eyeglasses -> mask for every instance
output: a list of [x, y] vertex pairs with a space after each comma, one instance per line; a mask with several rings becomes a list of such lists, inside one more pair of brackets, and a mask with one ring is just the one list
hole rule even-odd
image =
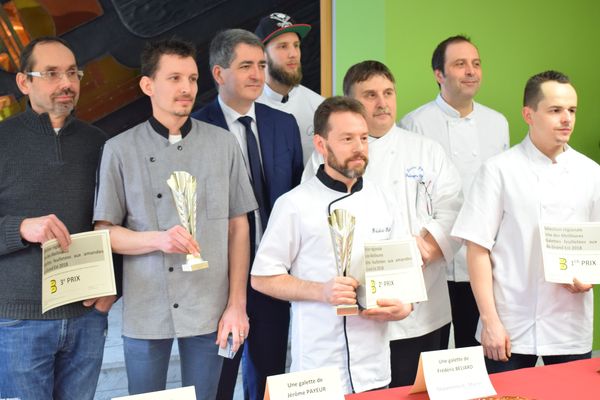
[[71, 69], [70, 70], [64, 71], [51, 70], [47, 71], [36, 71], [26, 72], [26, 75], [34, 77], [38, 77], [43, 79], [47, 81], [55, 83], [60, 81], [65, 75], [70, 82], [80, 81], [83, 77], [85, 72], [81, 70]]

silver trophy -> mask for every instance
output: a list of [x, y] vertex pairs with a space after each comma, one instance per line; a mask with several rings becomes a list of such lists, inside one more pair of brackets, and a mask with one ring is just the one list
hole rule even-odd
[[[346, 210], [342, 209], [336, 209], [329, 215], [328, 220], [332, 241], [338, 276], [346, 276], [346, 271], [350, 268], [352, 247], [355, 225], [355, 217]], [[357, 315], [359, 312], [358, 305], [340, 305], [336, 306], [336, 312], [338, 316]]]
[[[167, 183], [172, 192], [176, 208], [181, 224], [191, 235], [196, 240], [196, 217], [197, 197], [196, 188], [197, 186], [195, 177], [184, 171], [174, 171], [167, 181]], [[186, 263], [182, 265], [183, 271], [193, 271], [208, 268], [208, 262], [204, 260], [201, 256], [196, 256], [192, 254], [187, 254], [186, 259]]]

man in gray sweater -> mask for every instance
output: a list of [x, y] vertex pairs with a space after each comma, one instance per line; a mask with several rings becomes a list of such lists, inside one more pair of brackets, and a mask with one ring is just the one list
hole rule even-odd
[[16, 79], [20, 90], [30, 98], [26, 111], [0, 124], [0, 253], [0, 371], [0, 398], [39, 399], [93, 399], [102, 361], [107, 322], [107, 314], [116, 297], [112, 296], [69, 304], [41, 313], [42, 256], [41, 244], [55, 238], [64, 250], [70, 245], [70, 234], [91, 230], [96, 168], [101, 148], [107, 137], [103, 132], [75, 118], [72, 111], [77, 102], [83, 73], [78, 69], [73, 52], [67, 43], [57, 37], [43, 37], [30, 42], [21, 54], [21, 68]]

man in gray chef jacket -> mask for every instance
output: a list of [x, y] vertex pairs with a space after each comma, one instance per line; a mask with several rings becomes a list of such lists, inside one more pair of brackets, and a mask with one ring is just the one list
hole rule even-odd
[[[246, 309], [246, 290], [249, 262], [249, 231], [246, 213], [257, 207], [245, 170], [240, 151], [234, 137], [220, 128], [189, 118], [197, 91], [198, 70], [195, 60], [195, 49], [187, 42], [172, 39], [147, 44], [142, 54], [140, 88], [151, 99], [152, 115], [150, 119], [106, 142], [100, 166], [97, 198], [94, 216], [97, 229], [110, 229], [112, 250], [124, 255], [124, 292], [123, 331], [125, 358], [130, 395], [165, 389], [167, 372], [173, 339], [178, 339], [183, 386], [195, 385], [197, 399], [215, 399], [222, 363], [217, 344], [224, 348], [230, 334], [236, 351], [248, 334], [249, 325]], [[195, 201], [190, 205], [190, 213], [195, 215], [196, 236], [192, 235], [181, 223], [168, 180], [175, 171], [185, 171], [196, 180]], [[188, 254], [199, 256], [200, 248], [209, 268], [186, 272], [182, 267]]]

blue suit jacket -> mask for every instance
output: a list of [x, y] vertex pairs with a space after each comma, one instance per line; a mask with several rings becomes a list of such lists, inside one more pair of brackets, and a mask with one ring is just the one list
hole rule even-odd
[[[303, 157], [299, 130], [296, 120], [292, 115], [272, 108], [260, 103], [255, 103], [255, 113], [261, 152], [264, 173], [268, 196], [267, 215], [269, 215], [276, 199], [296, 186], [300, 183], [303, 170]], [[247, 312], [251, 319], [278, 323], [286, 333], [289, 325], [289, 303], [272, 298], [256, 291], [248, 283], [247, 300]], [[192, 117], [223, 128], [229, 130], [221, 107], [217, 98], [215, 100], [196, 112], [192, 113]]]
[[[268, 196], [267, 215], [269, 215], [276, 199], [296, 186], [300, 183], [303, 170], [303, 157], [299, 130], [296, 120], [292, 115], [272, 108], [260, 103], [255, 103], [255, 112], [264, 173]], [[194, 112], [191, 116], [197, 119], [220, 127], [229, 131], [223, 112], [217, 99], [199, 110]]]

